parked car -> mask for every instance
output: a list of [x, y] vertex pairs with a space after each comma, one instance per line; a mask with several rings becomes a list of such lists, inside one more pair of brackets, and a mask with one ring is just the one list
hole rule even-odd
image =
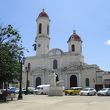
[[96, 95], [96, 90], [93, 88], [86, 88], [80, 91], [80, 93], [81, 96], [84, 95], [88, 96], [87, 95], [89, 96]]
[[99, 96], [104, 96], [109, 95], [110, 97], [110, 88], [104, 88], [100, 90], [97, 92], [98, 97]]
[[10, 93], [16, 93], [17, 88], [15, 87], [9, 87], [8, 90]]
[[78, 95], [82, 89], [82, 87], [72, 87], [69, 89], [65, 89], [64, 91], [65, 95]]
[[[19, 90], [20, 92], [19, 88], [16, 88], [15, 93], [18, 94], [19, 94]], [[22, 88], [22, 93], [26, 92], [26, 89], [24, 88]]]
[[22, 88], [22, 93], [25, 94], [26, 90], [25, 88]]
[[19, 92], [19, 88], [16, 88], [15, 93], [18, 94]]
[[[36, 94], [37, 90], [33, 87], [28, 87], [28, 94], [32, 94]], [[26, 89], [22, 89], [22, 92], [25, 94], [27, 94], [27, 93]]]
[[48, 94], [50, 86], [49, 84], [45, 85], [41, 85], [37, 86], [36, 91], [36, 93], [40, 95], [40, 94], [44, 95], [43, 94], [45, 95]]

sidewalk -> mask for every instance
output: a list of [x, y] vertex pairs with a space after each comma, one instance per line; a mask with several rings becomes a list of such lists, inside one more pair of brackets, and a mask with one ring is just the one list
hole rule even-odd
[[109, 103], [110, 105], [110, 96], [106, 97], [92, 96], [58, 96], [50, 97], [46, 95], [23, 95], [23, 100], [17, 100], [17, 97], [14, 101], [10, 101], [7, 103], [0, 103], [0, 110], [74, 110], [72, 109], [79, 110], [110, 110]]

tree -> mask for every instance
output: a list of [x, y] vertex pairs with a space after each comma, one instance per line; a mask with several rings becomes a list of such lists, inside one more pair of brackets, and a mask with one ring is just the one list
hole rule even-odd
[[11, 25], [7, 25], [9, 26], [2, 28], [1, 26], [0, 29], [0, 84], [2, 84], [4, 82], [13, 82], [13, 79], [17, 79], [19, 75], [20, 67], [19, 63], [18, 61], [19, 57], [23, 56], [23, 50], [24, 48], [22, 47], [22, 43], [20, 35]]

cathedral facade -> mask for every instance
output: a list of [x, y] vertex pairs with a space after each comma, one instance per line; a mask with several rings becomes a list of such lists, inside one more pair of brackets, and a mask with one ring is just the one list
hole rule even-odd
[[[65, 88], [70, 89], [68, 88], [80, 86], [84, 88], [87, 87], [91, 87], [95, 88], [102, 87], [102, 75], [104, 72], [96, 65], [90, 65], [84, 62], [84, 57], [82, 53], [82, 43], [83, 43], [81, 38], [75, 31], [69, 36], [67, 40], [68, 50], [69, 51], [65, 52], [62, 50], [58, 48], [54, 48], [50, 50], [50, 38], [49, 34], [50, 20], [48, 15], [43, 9], [42, 11], [38, 16], [36, 20], [37, 24], [37, 29], [35, 41], [36, 43], [34, 46], [36, 50], [36, 56], [31, 56], [26, 58], [25, 64], [25, 68], [26, 66], [30, 66], [30, 71], [28, 71], [28, 86], [32, 86], [36, 88], [38, 85], [45, 84], [50, 84], [50, 75], [54, 72], [56, 75], [56, 81], [62, 80]], [[26, 86], [26, 72], [24, 72], [23, 75], [23, 86]]]

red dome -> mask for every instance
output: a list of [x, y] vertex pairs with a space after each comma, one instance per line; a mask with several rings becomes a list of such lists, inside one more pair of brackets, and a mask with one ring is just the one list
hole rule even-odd
[[38, 17], [45, 17], [49, 18], [47, 14], [44, 10], [44, 8], [41, 13], [40, 13]]
[[79, 35], [77, 35], [75, 31], [74, 31], [72, 35], [69, 37], [68, 42], [70, 42], [70, 40], [77, 41], [81, 41], [82, 43], [82, 41]]

